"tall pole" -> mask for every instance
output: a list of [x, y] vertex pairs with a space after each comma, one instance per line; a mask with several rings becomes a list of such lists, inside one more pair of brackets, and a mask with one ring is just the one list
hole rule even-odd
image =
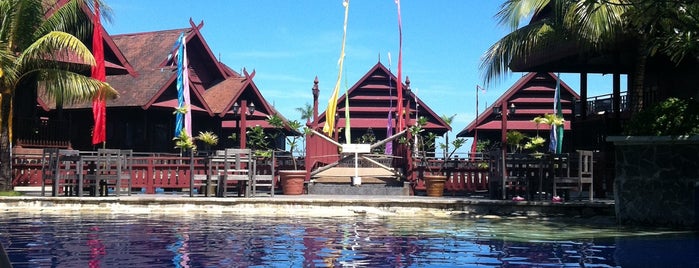
[[240, 141], [239, 139], [240, 144], [239, 145], [240, 149], [245, 149], [246, 147], [246, 137], [247, 119], [246, 121], [247, 109], [248, 109], [246, 100], [242, 100], [241, 102], [240, 111], [239, 115], [241, 119], [240, 118], [241, 123], [240, 130]]
[[506, 199], [506, 189], [505, 180], [507, 176], [506, 165], [506, 161], [505, 161], [507, 153], [507, 139], [506, 135], [507, 131], [507, 122], [508, 112], [507, 108], [506, 101], [501, 102], [501, 134], [502, 168], [502, 199]]

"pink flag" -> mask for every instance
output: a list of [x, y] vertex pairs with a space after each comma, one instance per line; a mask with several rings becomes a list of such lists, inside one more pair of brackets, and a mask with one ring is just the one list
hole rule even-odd
[[398, 119], [398, 131], [402, 131], [404, 129], [405, 125], [404, 119], [405, 117], [403, 110], [403, 101], [402, 78], [402, 26], [400, 8], [400, 0], [394, 0], [397, 6], [398, 18], [399, 40], [399, 49], [398, 66], [397, 77], [398, 75], [397, 81], [398, 113], [397, 115]]

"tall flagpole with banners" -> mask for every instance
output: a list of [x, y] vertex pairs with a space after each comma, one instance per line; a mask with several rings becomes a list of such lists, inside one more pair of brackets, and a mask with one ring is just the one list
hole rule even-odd
[[400, 7], [400, 0], [395, 0], [397, 8], [398, 23], [399, 37], [399, 50], [397, 70], [397, 88], [398, 106], [397, 104], [398, 112], [397, 116], [398, 120], [398, 132], [402, 131], [405, 127], [405, 122], [404, 118], [408, 118], [404, 115], [403, 106], [403, 100], [402, 77], [402, 25]]
[[[96, 64], [91, 68], [91, 76], [95, 79], [104, 82], [106, 81], [106, 77], [103, 42], [102, 33], [102, 28], [100, 16], [99, 3], [95, 0], [94, 5], [95, 13], [93, 27], [93, 38], [92, 42], [93, 48], [92, 52], [94, 56]], [[94, 126], [92, 138], [92, 144], [95, 145], [101, 143], [105, 146], [106, 140], [106, 99], [104, 89], [100, 89], [95, 96], [92, 103]]]
[[[551, 124], [550, 140], [549, 149], [550, 152], [558, 154], [562, 153], [562, 142], [563, 136], [564, 124], [559, 125], [555, 124]], [[563, 115], [562, 110], [560, 96], [560, 72], [556, 78], [556, 86], [554, 96], [553, 109], [553, 113], [559, 118], [563, 119]]]
[[340, 56], [338, 62], [338, 77], [332, 94], [328, 102], [328, 106], [326, 110], [326, 121], [322, 131], [331, 137], [335, 129], [335, 125], [337, 108], [337, 102], [339, 95], [339, 91], [341, 83], [345, 53], [345, 48], [347, 29], [348, 12], [349, 4], [349, 0], [344, 0], [343, 5], [345, 9], [345, 13], [343, 28], [343, 36]]
[[191, 138], [191, 119], [190, 98], [189, 87], [188, 70], [187, 66], [188, 62], [186, 58], [186, 37], [183, 31], [173, 47], [172, 51], [168, 56], [168, 60], [173, 58], [172, 54], [175, 53], [174, 62], [177, 66], [177, 74], [176, 87], [178, 95], [178, 106], [175, 111], [176, 119], [174, 133], [175, 137], [180, 137], [183, 133]]

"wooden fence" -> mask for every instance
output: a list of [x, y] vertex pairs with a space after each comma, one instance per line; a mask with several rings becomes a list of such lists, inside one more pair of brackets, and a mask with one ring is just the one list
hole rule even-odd
[[[150, 154], [134, 154], [132, 181], [132, 190], [152, 194], [158, 189], [173, 191], [190, 190], [190, 178], [192, 174], [206, 174], [205, 157], [182, 157], [174, 155]], [[486, 162], [480, 161], [459, 160], [438, 171], [435, 167], [442, 166], [442, 161], [438, 159], [433, 159], [424, 164], [418, 162], [413, 174], [417, 175], [411, 179], [415, 190], [424, 190], [424, 182], [421, 175], [430, 172], [435, 173], [440, 172], [449, 176], [445, 186], [445, 195], [464, 195], [488, 190], [488, 170]], [[12, 175], [13, 174], [13, 186], [41, 186], [42, 155], [38, 154], [13, 155]], [[274, 163], [279, 167], [287, 164], [281, 159]], [[302, 166], [304, 161], [298, 161]], [[87, 172], [86, 166], [83, 172]], [[300, 169], [304, 169], [303, 165]]]
[[415, 161], [415, 168], [414, 189], [418, 191], [425, 190], [425, 184], [423, 176], [427, 174], [438, 174], [447, 176], [447, 180], [445, 183], [444, 195], [456, 196], [487, 192], [489, 176], [488, 162], [481, 159], [476, 160], [462, 159], [455, 160], [445, 163], [443, 159], [433, 158], [422, 161]]

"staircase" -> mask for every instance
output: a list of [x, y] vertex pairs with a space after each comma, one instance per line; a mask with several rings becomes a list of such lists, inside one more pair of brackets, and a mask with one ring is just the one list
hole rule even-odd
[[[356, 171], [354, 167], [334, 167], [315, 174], [312, 178], [308, 186], [308, 193], [320, 195], [388, 195], [397, 196], [410, 194], [409, 187], [409, 183], [405, 182], [388, 170], [376, 167], [359, 167]], [[361, 179], [361, 183], [353, 182], [352, 178], [358, 175]]]

